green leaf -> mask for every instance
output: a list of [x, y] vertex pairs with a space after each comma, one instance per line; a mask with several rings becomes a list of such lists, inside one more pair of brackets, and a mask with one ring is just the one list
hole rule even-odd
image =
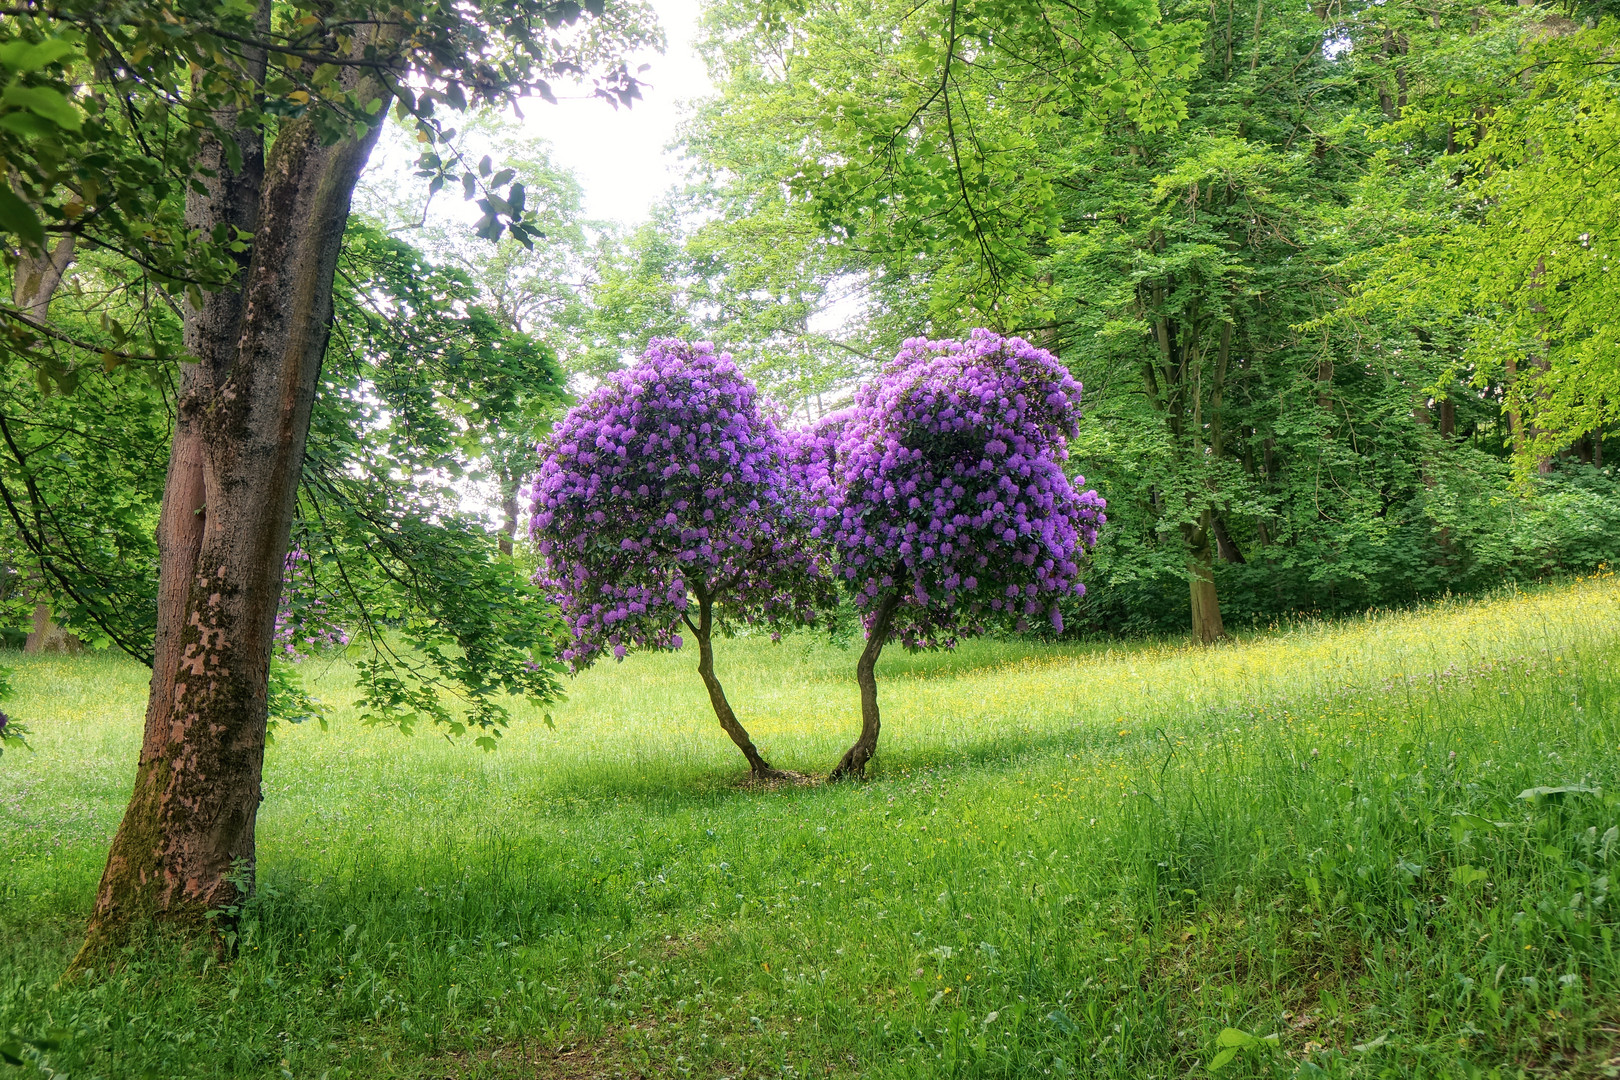
[[1461, 831], [1471, 830], [1484, 832], [1499, 829], [1506, 828], [1509, 823], [1492, 821], [1481, 816], [1465, 812], [1457, 811], [1452, 814], [1452, 830], [1454, 835]]
[[1237, 1053], [1237, 1048], [1229, 1048], [1221, 1051], [1208, 1063], [1207, 1069], [1212, 1072], [1218, 1071], [1231, 1062]]
[[15, 234], [25, 243], [37, 248], [43, 246], [45, 236], [43, 226], [35, 210], [13, 192], [9, 185], [0, 184], [0, 228]]
[[43, 119], [29, 112], [14, 111], [0, 114], [0, 127], [26, 138], [35, 139], [47, 137], [55, 133], [56, 127]]
[[1258, 1041], [1257, 1037], [1240, 1029], [1228, 1027], [1222, 1030], [1217, 1037], [1217, 1044], [1223, 1047], [1236, 1047], [1240, 1048], [1252, 1045]]
[[36, 71], [75, 52], [77, 48], [76, 44], [63, 38], [51, 38], [35, 43], [18, 38], [0, 46], [0, 65], [13, 71], [23, 73]]
[[1518, 795], [1519, 799], [1532, 802], [1544, 800], [1551, 801], [1559, 801], [1564, 797], [1570, 795], [1602, 795], [1602, 787], [1594, 787], [1583, 784], [1554, 786], [1540, 786], [1526, 789]]
[[77, 131], [82, 128], [82, 117], [76, 108], [59, 92], [48, 87], [24, 86], [12, 83], [0, 95], [0, 100], [16, 107], [26, 109], [53, 122], [63, 129]]

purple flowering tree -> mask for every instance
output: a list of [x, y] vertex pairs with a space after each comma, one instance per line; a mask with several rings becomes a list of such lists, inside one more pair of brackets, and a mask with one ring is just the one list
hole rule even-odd
[[759, 403], [755, 387], [709, 345], [657, 338], [634, 367], [615, 373], [565, 416], [542, 447], [544, 462], [530, 492], [533, 510], [531, 533], [543, 561], [536, 579], [560, 604], [573, 639], [560, 656], [577, 672], [608, 652], [621, 660], [630, 649], [679, 649], [684, 625], [700, 648], [698, 669], [720, 724], [745, 756], [755, 777], [777, 776], [737, 719], [714, 672], [712, 635], [732, 623], [763, 625], [777, 632], [789, 624], [810, 624], [835, 600], [835, 582], [817, 562], [806, 501], [789, 483], [783, 436]]
[[316, 580], [310, 557], [300, 548], [294, 545], [285, 557], [282, 592], [276, 616], [273, 655], [293, 660], [300, 660], [320, 650], [345, 646], [349, 643], [349, 634], [336, 622], [332, 607]]
[[1075, 436], [1082, 388], [1055, 357], [1023, 340], [976, 329], [966, 341], [910, 339], [877, 379], [857, 390], [853, 407], [795, 438], [791, 458], [796, 481], [815, 496], [816, 536], [834, 543], [843, 577], [867, 628], [868, 640], [856, 667], [862, 705], [862, 731], [829, 777], [861, 776], [875, 750], [880, 726], [874, 666], [886, 642], [897, 639], [909, 649], [943, 648], [997, 626], [1021, 631], [1042, 618], [1061, 631], [1060, 600], [1084, 593], [1079, 564], [1104, 520], [1104, 501], [1093, 491], [1077, 491], [1064, 471], [1067, 439]]

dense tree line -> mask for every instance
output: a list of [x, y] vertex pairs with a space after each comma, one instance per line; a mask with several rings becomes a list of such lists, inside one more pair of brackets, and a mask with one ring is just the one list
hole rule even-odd
[[[1612, 247], [1613, 25], [1598, 8], [1545, 5], [1409, 4], [1284, 6], [1173, 2], [1134, 16], [1056, 4], [806, 5], [762, 23], [753, 4], [711, 6], [708, 49], [722, 93], [698, 111], [685, 136], [701, 180], [672, 203], [661, 234], [662, 261], [627, 260], [668, 303], [661, 331], [693, 327], [735, 341], [766, 385], [813, 417], [911, 333], [955, 334], [979, 323], [1026, 335], [1055, 350], [1089, 390], [1075, 455], [1112, 506], [1093, 589], [1069, 620], [1076, 628], [1167, 631], [1191, 625], [1201, 637], [1296, 610], [1347, 611], [1592, 565], [1614, 557], [1619, 491], [1603, 465], [1605, 424], [1612, 420], [1614, 315], [1603, 265]], [[1128, 33], [1109, 19], [1138, 18]]]

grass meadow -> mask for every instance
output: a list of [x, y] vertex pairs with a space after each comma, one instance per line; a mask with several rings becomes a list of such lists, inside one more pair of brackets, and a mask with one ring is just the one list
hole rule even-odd
[[[990, 639], [939, 655], [888, 651], [878, 669], [885, 727], [870, 783], [755, 788], [712, 716], [689, 655], [641, 655], [581, 675], [546, 722], [523, 706], [497, 752], [358, 726], [345, 662], [313, 660], [302, 669], [333, 723], [283, 728], [269, 752], [259, 830], [260, 891], [241, 913], [232, 954], [158, 937], [90, 977], [63, 985], [133, 773], [147, 672], [120, 657], [10, 658], [18, 691], [7, 707], [33, 729], [32, 748], [0, 758], [0, 1040], [25, 1060], [0, 1075], [123, 1078], [1049, 1077], [1614, 1076], [1620, 1071], [1620, 581], [1606, 576], [1516, 594], [1336, 623], [1303, 623], [1204, 649], [1179, 642], [1060, 644]], [[859, 728], [851, 646], [800, 638], [722, 642], [716, 663], [738, 713], [774, 765], [825, 773]]]

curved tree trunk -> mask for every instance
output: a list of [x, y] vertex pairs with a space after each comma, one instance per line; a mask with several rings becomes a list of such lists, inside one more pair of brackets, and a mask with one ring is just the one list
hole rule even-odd
[[866, 644], [856, 666], [856, 680], [860, 690], [862, 710], [862, 729], [856, 742], [849, 748], [829, 775], [829, 781], [851, 778], [864, 778], [866, 765], [875, 753], [880, 727], [880, 722], [875, 675], [875, 665], [888, 637], [894, 614], [902, 598], [902, 592], [897, 588], [883, 599], [876, 610]]
[[747, 759], [753, 776], [757, 779], [776, 778], [785, 775], [766, 762], [735, 715], [714, 672], [712, 645], [712, 597], [699, 593], [699, 621], [695, 624], [683, 614], [683, 619], [698, 641], [700, 658], [697, 670], [705, 685], [715, 712], [721, 726]]
[[[208, 294], [185, 314], [185, 346], [194, 363], [185, 364], [158, 532], [160, 559], [158, 614], [151, 692], [132, 798], [112, 844], [85, 943], [73, 967], [79, 969], [127, 938], [132, 924], [156, 921], [193, 928], [252, 889], [267, 714], [267, 682], [275, 616], [319, 368], [329, 336], [334, 272], [353, 189], [381, 124], [327, 145], [308, 119], [283, 120], [267, 160], [262, 128], [235, 127], [240, 168], [217, 142], [199, 163], [215, 174], [188, 197], [187, 218], [204, 233], [231, 225], [253, 235], [252, 246], [232, 283]], [[385, 102], [387, 90], [358, 66], [345, 72], [344, 84]], [[356, 53], [377, 39], [363, 31], [354, 35]], [[267, 24], [270, 4], [264, 0], [259, 17]]]

